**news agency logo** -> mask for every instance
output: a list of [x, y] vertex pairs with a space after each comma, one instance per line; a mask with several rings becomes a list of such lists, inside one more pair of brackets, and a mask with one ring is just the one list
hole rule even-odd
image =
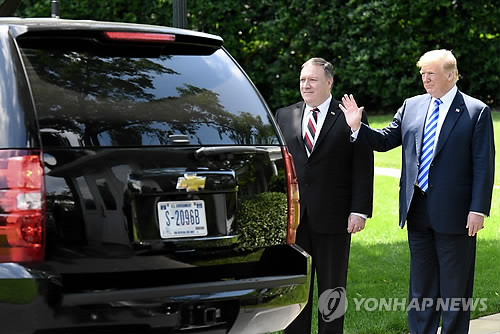
[[[370, 312], [377, 311], [407, 311], [414, 310], [418, 312], [423, 312], [429, 309], [434, 309], [437, 311], [447, 311], [454, 312], [463, 310], [464, 311], [486, 311], [488, 298], [438, 298], [435, 300], [431, 298], [425, 298], [421, 299], [413, 298], [409, 300], [405, 298], [353, 298], [355, 306], [355, 311], [360, 311], [362, 310]], [[347, 310], [348, 302], [346, 296], [346, 290], [340, 286], [336, 288], [325, 290], [320, 296], [318, 302], [318, 309], [324, 322], [330, 322], [343, 316]]]
[[353, 299], [356, 311], [364, 310], [369, 312], [376, 311], [408, 311], [413, 310], [418, 312], [422, 311], [423, 312], [429, 309], [433, 309], [436, 311], [454, 312], [461, 311], [485, 311], [487, 308], [487, 304], [488, 298], [438, 298], [435, 300], [431, 298], [413, 298], [409, 300], [405, 298], [360, 298], [362, 299], [354, 298]]
[[318, 308], [322, 318], [326, 322], [330, 322], [344, 315], [347, 309], [347, 303], [346, 292], [343, 287], [337, 287], [337, 288], [325, 290], [320, 296], [318, 302]]

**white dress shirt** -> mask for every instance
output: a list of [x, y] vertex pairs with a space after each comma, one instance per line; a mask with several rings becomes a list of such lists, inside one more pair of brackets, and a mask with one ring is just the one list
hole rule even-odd
[[[331, 94], [322, 104], [316, 107], [319, 111], [317, 115], [316, 130], [316, 134], [314, 139], [314, 143], [315, 143], [320, 133], [322, 127], [326, 118], [327, 113], [329, 109], [330, 103], [332, 99]], [[315, 107], [312, 107], [306, 104], [302, 120], [302, 137], [303, 139], [306, 132], [308, 121], [312, 113], [312, 111]]]
[[[434, 144], [434, 152], [439, 139], [439, 135], [443, 124], [450, 107], [457, 92], [457, 88], [456, 84], [451, 90], [442, 97], [440, 99], [442, 103], [439, 107], [439, 116], [437, 125], [436, 130], [436, 134]], [[426, 121], [427, 123], [427, 120], [431, 114], [434, 107], [434, 101], [437, 99], [432, 98], [427, 112]], [[424, 127], [425, 129], [425, 124]]]

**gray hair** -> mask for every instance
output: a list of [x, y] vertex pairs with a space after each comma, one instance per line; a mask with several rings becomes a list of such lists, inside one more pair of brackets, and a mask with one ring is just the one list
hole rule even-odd
[[333, 65], [329, 62], [322, 58], [311, 58], [304, 63], [301, 68], [304, 68], [304, 66], [309, 65], [313, 65], [322, 67], [324, 69], [325, 75], [328, 78], [333, 78], [334, 76], [334, 69]]

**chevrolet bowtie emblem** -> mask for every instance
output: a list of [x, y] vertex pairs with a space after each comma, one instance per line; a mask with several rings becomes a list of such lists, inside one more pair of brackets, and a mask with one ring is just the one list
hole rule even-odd
[[199, 191], [200, 189], [204, 189], [206, 180], [206, 177], [200, 177], [195, 174], [184, 174], [184, 177], [179, 177], [177, 182], [176, 189], [180, 190], [184, 189], [187, 191]]

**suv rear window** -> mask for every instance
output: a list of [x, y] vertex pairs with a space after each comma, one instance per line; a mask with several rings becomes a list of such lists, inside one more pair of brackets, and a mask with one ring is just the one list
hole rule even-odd
[[165, 55], [140, 57], [136, 55], [98, 55], [89, 50], [75, 49], [21, 48], [28, 73], [38, 114], [43, 141], [45, 146], [97, 147], [176, 145], [272, 145], [279, 143], [265, 105], [243, 73], [222, 48], [209, 55]]

